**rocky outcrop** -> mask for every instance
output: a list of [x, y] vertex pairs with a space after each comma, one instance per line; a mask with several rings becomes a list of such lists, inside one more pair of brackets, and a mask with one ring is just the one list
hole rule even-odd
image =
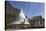
[[6, 2], [5, 7], [5, 12], [6, 16], [5, 14], [6, 18], [6, 24], [8, 24], [14, 22], [15, 18], [17, 17], [20, 12], [20, 9], [12, 7], [12, 5], [8, 2], [6, 0], [5, 4]]

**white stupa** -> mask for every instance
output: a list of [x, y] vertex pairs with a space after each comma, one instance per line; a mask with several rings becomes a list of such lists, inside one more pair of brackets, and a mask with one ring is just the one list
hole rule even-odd
[[20, 24], [24, 23], [25, 24], [29, 24], [28, 20], [25, 16], [24, 11], [23, 13], [23, 9], [21, 9], [21, 12], [20, 12], [18, 17], [15, 22], [11, 23], [14, 24]]

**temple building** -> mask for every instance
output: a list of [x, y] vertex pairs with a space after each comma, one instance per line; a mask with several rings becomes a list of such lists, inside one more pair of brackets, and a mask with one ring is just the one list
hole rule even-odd
[[31, 22], [31, 27], [34, 28], [44, 28], [45, 26], [45, 19], [41, 16], [35, 16], [31, 18], [29, 22], [30, 24]]
[[[21, 10], [16, 20], [18, 20], [12, 23], [13, 24], [20, 24], [25, 23], [23, 24], [29, 24], [28, 20], [25, 16], [24, 11], [23, 13], [23, 9], [21, 9]], [[26, 22], [24, 22], [24, 21], [25, 21]]]
[[10, 28], [18, 28], [16, 29], [21, 28], [26, 28], [30, 26], [28, 19], [27, 17], [26, 19], [25, 13], [24, 15], [23, 9], [21, 9], [19, 15], [18, 14], [17, 19], [14, 19], [16, 20], [12, 23], [8, 24]]

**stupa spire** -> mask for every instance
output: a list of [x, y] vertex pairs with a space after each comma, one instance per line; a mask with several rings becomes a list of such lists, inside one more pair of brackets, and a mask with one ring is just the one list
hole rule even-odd
[[19, 16], [25, 18], [25, 15], [23, 11], [23, 9], [22, 7], [19, 15]]

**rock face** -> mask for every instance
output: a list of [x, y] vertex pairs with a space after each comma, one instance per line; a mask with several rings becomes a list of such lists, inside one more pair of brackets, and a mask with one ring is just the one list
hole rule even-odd
[[11, 6], [13, 5], [10, 5], [6, 0], [5, 4], [6, 2], [5, 7], [6, 11], [5, 9], [6, 13], [6, 24], [8, 24], [12, 22], [13, 22], [16, 17], [16, 15], [17, 17], [20, 12], [20, 9], [18, 9]]
[[5, 4], [6, 8], [5, 6], [6, 10], [6, 14], [8, 17], [8, 15], [12, 16], [16, 16], [20, 13], [20, 9], [19, 9], [12, 7], [13, 6], [9, 4], [11, 3], [6, 2], [6, 6]]

